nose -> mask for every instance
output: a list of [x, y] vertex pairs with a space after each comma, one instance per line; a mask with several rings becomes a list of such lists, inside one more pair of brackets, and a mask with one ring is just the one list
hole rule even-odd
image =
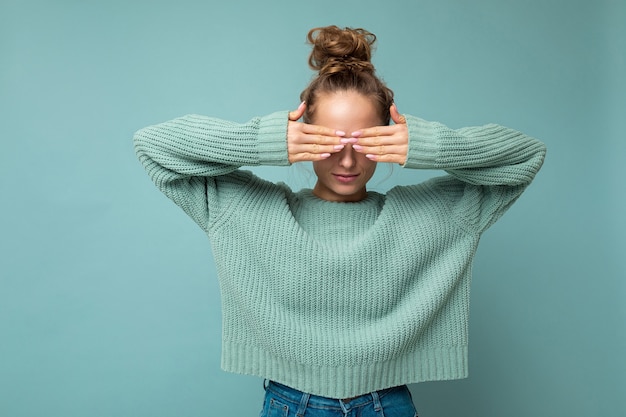
[[356, 154], [355, 156], [356, 151], [353, 149], [351, 144], [347, 144], [339, 153], [339, 165], [344, 168], [351, 168], [355, 165], [356, 161]]

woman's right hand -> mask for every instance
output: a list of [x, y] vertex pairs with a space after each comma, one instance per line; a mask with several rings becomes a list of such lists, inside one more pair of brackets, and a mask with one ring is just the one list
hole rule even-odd
[[297, 109], [289, 113], [289, 118], [287, 134], [288, 158], [290, 163], [306, 161], [315, 161], [325, 159], [331, 156], [331, 154], [341, 151], [344, 147], [346, 143], [342, 143], [342, 139], [350, 141], [352, 139], [345, 139], [346, 132], [335, 130], [330, 128], [298, 122], [304, 113], [306, 108], [306, 103], [302, 102]]

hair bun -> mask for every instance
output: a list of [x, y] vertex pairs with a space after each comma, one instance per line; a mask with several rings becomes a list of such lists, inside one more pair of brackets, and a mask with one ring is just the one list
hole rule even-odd
[[336, 26], [330, 26], [311, 29], [307, 37], [309, 43], [314, 46], [309, 58], [309, 66], [321, 74], [331, 74], [346, 71], [359, 71], [374, 72], [374, 67], [371, 62], [372, 50], [376, 39], [375, 35], [363, 29], [356, 29], [348, 28], [342, 29]]

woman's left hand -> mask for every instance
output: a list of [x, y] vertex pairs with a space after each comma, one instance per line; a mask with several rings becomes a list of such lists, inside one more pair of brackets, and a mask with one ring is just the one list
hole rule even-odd
[[363, 154], [372, 161], [403, 164], [406, 162], [408, 147], [408, 130], [405, 117], [399, 113], [395, 104], [390, 107], [391, 117], [395, 124], [388, 126], [380, 126], [362, 129], [352, 133], [352, 137], [357, 138], [357, 142], [351, 146], [356, 151]]

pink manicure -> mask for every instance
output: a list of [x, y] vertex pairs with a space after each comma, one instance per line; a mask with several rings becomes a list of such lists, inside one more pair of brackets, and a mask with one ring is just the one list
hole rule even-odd
[[338, 130], [334, 133], [338, 136], [342, 137], [346, 135], [346, 133], [344, 131]]
[[361, 151], [363, 148], [363, 146], [357, 144], [353, 144], [352, 147], [353, 149], [357, 151]]

